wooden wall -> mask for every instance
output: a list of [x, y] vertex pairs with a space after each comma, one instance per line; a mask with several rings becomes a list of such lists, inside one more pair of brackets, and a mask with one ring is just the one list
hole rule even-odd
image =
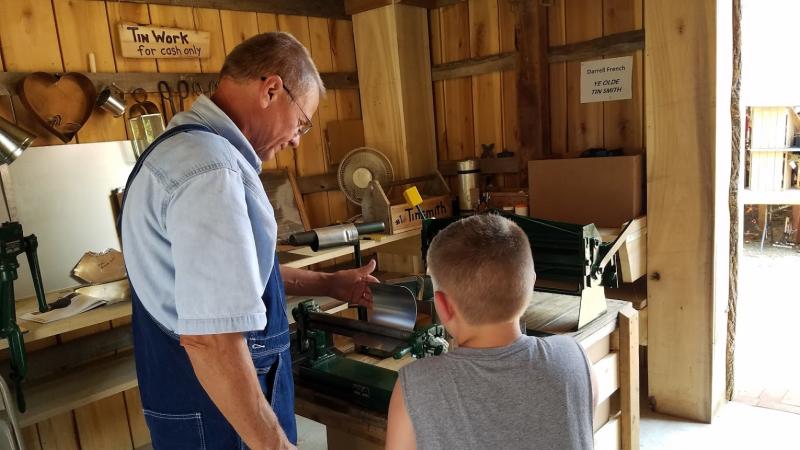
[[[438, 154], [439, 160], [458, 160], [480, 156], [482, 151], [481, 144], [495, 144], [495, 154], [506, 148], [517, 153], [519, 146], [519, 132], [517, 126], [516, 95], [516, 69], [480, 75], [434, 82], [434, 101]], [[470, 0], [430, 11], [431, 58], [434, 65], [515, 50], [515, 21], [512, 0]]]
[[[580, 61], [558, 62], [549, 64], [550, 146], [542, 153], [575, 158], [585, 149], [594, 147], [621, 148], [630, 154], [643, 152], [644, 138], [643, 53], [639, 50], [626, 55], [634, 55], [633, 98], [629, 100], [586, 104], [580, 104]], [[517, 114], [517, 69], [434, 82], [434, 93], [439, 160], [455, 160], [475, 157], [481, 155], [481, 144], [494, 143], [496, 153], [505, 148], [515, 152], [519, 151], [519, 132]], [[430, 16], [432, 57], [434, 65], [517, 50], [517, 3], [513, 0], [471, 0], [432, 10]], [[643, 0], [554, 0], [547, 9], [548, 47], [554, 47], [643, 28]], [[506, 185], [517, 185], [516, 177], [506, 177]]]
[[[225, 54], [241, 41], [260, 32], [280, 30], [290, 32], [308, 47], [321, 72], [356, 71], [352, 26], [351, 21], [211, 9], [84, 0], [2, 0], [3, 6], [0, 19], [0, 67], [5, 71], [88, 71], [88, 52], [95, 53], [98, 72], [216, 72], [221, 68]], [[142, 415], [138, 391], [134, 389], [55, 417], [24, 430], [26, 444], [29, 449], [111, 449], [136, 448], [150, 442]], [[211, 55], [208, 59], [160, 60], [142, 60], [124, 59], [120, 56], [115, 27], [121, 21], [211, 31]], [[326, 172], [323, 137], [325, 125], [330, 121], [361, 118], [358, 90], [329, 91], [313, 119], [314, 127], [297, 149], [287, 149], [279, 154], [277, 160], [264, 162], [266, 168], [285, 167], [300, 176]], [[324, 226], [351, 216], [341, 192], [309, 194], [305, 199], [312, 226]], [[127, 132], [123, 120], [98, 110], [80, 131], [74, 143], [127, 140]], [[14, 98], [19, 122], [40, 136], [35, 146], [61, 143], [30, 119], [18, 100]], [[29, 351], [123, 324], [124, 320], [119, 323], [110, 323], [29, 345]], [[0, 114], [9, 119], [8, 98], [3, 96], [0, 103]], [[150, 100], [157, 99], [157, 95], [150, 94]]]
[[[633, 98], [629, 100], [584, 104], [580, 104], [580, 61], [554, 63], [550, 65], [550, 132], [552, 153], [572, 157], [589, 148], [605, 147], [609, 149], [622, 148], [629, 154], [640, 153], [644, 147], [644, 136], [643, 55], [641, 50], [634, 52]], [[643, 0], [554, 0], [548, 12], [549, 47], [553, 47], [585, 41], [609, 35], [643, 28]]]

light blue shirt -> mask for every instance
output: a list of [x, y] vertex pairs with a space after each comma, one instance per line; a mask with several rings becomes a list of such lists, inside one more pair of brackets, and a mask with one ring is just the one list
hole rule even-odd
[[195, 101], [191, 110], [175, 115], [168, 127], [192, 123], [208, 126], [220, 135], [199, 131], [183, 132], [167, 139], [147, 158], [128, 190], [122, 224], [124, 255], [129, 277], [143, 306], [162, 326], [178, 334], [210, 334], [262, 330], [266, 325], [266, 310], [261, 298], [273, 267], [277, 230], [274, 213], [259, 178], [261, 161], [251, 145], [229, 117], [208, 98], [202, 95]]

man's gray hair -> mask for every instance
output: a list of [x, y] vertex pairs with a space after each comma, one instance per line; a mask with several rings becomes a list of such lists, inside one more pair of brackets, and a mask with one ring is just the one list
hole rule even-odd
[[316, 87], [321, 97], [325, 92], [325, 88], [318, 71], [307, 49], [293, 35], [283, 32], [269, 32], [254, 36], [240, 43], [226, 57], [220, 76], [226, 76], [238, 81], [254, 80], [274, 74], [280, 76], [288, 89], [296, 96], [304, 96]]

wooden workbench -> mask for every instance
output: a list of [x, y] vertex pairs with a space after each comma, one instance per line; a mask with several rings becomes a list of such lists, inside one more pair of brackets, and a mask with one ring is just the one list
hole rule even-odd
[[[595, 449], [638, 449], [639, 413], [638, 314], [627, 301], [608, 300], [606, 313], [577, 332], [570, 330], [577, 321], [579, 301], [574, 297], [536, 292], [533, 300], [524, 317], [528, 328], [571, 335], [582, 344], [593, 365], [598, 378], [598, 406], [594, 414]], [[296, 413], [326, 425], [328, 430], [328, 449], [378, 449], [384, 446], [387, 420], [386, 414], [363, 408], [314, 390], [296, 379]], [[351, 346], [344, 349], [349, 357], [390, 369], [396, 370], [413, 361], [409, 356], [400, 360], [389, 359], [381, 360], [351, 353]]]
[[[18, 417], [23, 426], [31, 425], [59, 414], [136, 387], [137, 383], [133, 358], [129, 351], [123, 350], [115, 355], [62, 371], [57, 378], [47, 377], [37, 381], [35, 373], [30, 373], [25, 390], [28, 403], [28, 411]], [[131, 303], [127, 301], [94, 309], [60, 321], [44, 324], [22, 320], [18, 321], [26, 330], [23, 337], [26, 344], [119, 319], [128, 319], [131, 315]], [[361, 243], [362, 252], [380, 252], [405, 254], [420, 249], [420, 234], [419, 229], [396, 235], [372, 235]], [[353, 247], [343, 247], [314, 252], [308, 247], [281, 248], [278, 259], [281, 263], [294, 268], [301, 268], [351, 255]], [[20, 299], [16, 304], [17, 316], [37, 310], [36, 298]], [[345, 304], [329, 298], [315, 297], [323, 307], [333, 313], [346, 308]], [[74, 290], [63, 289], [46, 294], [48, 303]], [[291, 323], [290, 309], [308, 296], [287, 298], [287, 312]], [[0, 352], [8, 347], [7, 340], [0, 340]], [[38, 358], [37, 352], [29, 350], [29, 358]], [[73, 347], [80, 347], [83, 341], [73, 341]], [[81, 338], [87, 341], [94, 340], [90, 337]], [[86, 347], [97, 345], [93, 343]]]

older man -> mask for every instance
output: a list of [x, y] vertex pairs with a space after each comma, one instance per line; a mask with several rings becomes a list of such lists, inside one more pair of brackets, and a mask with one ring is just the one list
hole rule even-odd
[[329, 295], [356, 305], [372, 302], [365, 282], [372, 281], [373, 262], [364, 268], [328, 274], [280, 267], [275, 255], [277, 227], [273, 211], [258, 178], [262, 161], [273, 158], [279, 150], [299, 145], [300, 137], [312, 127], [311, 119], [325, 88], [305, 47], [286, 33], [265, 33], [244, 41], [229, 54], [220, 75], [219, 87], [211, 99], [201, 96], [188, 112], [176, 115], [167, 131], [142, 155], [129, 179], [125, 194], [122, 222], [124, 253], [133, 291], [133, 330], [137, 372], [145, 416], [155, 449], [263, 449], [292, 448], [296, 442], [293, 387], [284, 291], [298, 295]]

